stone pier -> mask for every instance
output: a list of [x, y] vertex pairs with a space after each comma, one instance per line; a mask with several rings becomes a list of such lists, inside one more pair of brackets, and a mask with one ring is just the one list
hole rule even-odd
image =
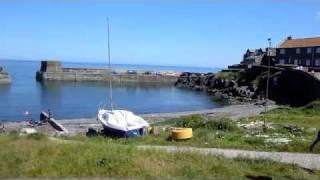
[[11, 81], [10, 75], [6, 72], [5, 71], [3, 67], [1, 65], [0, 68], [0, 84], [9, 84]]
[[41, 64], [40, 70], [36, 73], [36, 77], [37, 81], [109, 81], [110, 77], [109, 75], [111, 74], [111, 78], [113, 82], [123, 83], [127, 83], [131, 82], [136, 83], [159, 83], [174, 84], [177, 80], [179, 73], [151, 72], [147, 71], [113, 71], [109, 73], [108, 69], [88, 68], [63, 68], [60, 61], [42, 61]]

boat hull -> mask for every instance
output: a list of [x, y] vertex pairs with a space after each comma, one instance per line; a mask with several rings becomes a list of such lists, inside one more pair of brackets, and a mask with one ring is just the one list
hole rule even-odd
[[104, 135], [114, 137], [118, 137], [122, 138], [121, 137], [125, 138], [134, 137], [140, 137], [145, 135], [145, 131], [144, 128], [135, 129], [127, 131], [124, 131], [108, 127], [104, 126], [103, 133]]

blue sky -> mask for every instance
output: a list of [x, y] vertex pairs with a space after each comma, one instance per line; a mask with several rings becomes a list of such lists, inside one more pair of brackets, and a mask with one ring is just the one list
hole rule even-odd
[[301, 37], [320, 36], [320, 1], [304, 0], [243, 0], [233, 1], [229, 0], [221, 1], [216, 0], [206, 1], [202, 0], [186, 1], [179, 0], [173, 1], [166, 0], [160, 1], [153, 0], [147, 1], [122, 0], [114, 1], [90, 0], [23, 1], [13, 0], [1, 0], [0, 5], [0, 59], [23, 59], [27, 60], [58, 59], [65, 61], [86, 62], [106, 62], [107, 52], [106, 44], [107, 40], [106, 17], [109, 16], [111, 28], [111, 54], [113, 63], [124, 64], [174, 65], [183, 66], [222, 67], [240, 62], [244, 51], [248, 48], [267, 47], [267, 38], [271, 37], [274, 45], [279, 44], [286, 36]]

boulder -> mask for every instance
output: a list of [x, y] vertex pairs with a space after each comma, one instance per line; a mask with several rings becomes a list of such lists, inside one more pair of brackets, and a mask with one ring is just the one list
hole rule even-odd
[[26, 135], [33, 134], [37, 133], [37, 130], [34, 128], [23, 128], [21, 129], [19, 134], [22, 135]]

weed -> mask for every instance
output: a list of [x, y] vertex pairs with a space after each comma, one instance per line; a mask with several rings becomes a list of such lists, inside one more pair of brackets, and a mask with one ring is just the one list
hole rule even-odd
[[38, 133], [35, 133], [27, 135], [27, 139], [40, 140], [47, 138], [44, 134]]
[[189, 116], [186, 116], [182, 117], [179, 119], [177, 119], [175, 125], [178, 127], [186, 127], [195, 129], [199, 128], [204, 127], [205, 123], [204, 122], [204, 118], [202, 116], [198, 115], [193, 115]]
[[[320, 175], [319, 171], [315, 171], [311, 174], [295, 166], [291, 165], [282, 164], [270, 161], [255, 161], [243, 159], [232, 160], [221, 157], [210, 157], [201, 155], [186, 153], [169, 153], [158, 150], [143, 150], [131, 145], [124, 145], [113, 139], [96, 137], [92, 138], [83, 138], [81, 143], [68, 143], [60, 144], [55, 141], [40, 138], [36, 141], [32, 139], [21, 137], [14, 141], [10, 141], [10, 136], [0, 136], [0, 142], [2, 142], [0, 150], [0, 177], [82, 177], [87, 177], [91, 176], [100, 177], [113, 177], [152, 178], [157, 177], [161, 179], [173, 177], [181, 177], [181, 179], [192, 178], [201, 179], [206, 178], [210, 179], [214, 177], [221, 179], [229, 179], [233, 177], [245, 178], [246, 175], [283, 176], [288, 176], [298, 179], [315, 179]], [[140, 139], [132, 139], [138, 141]]]
[[238, 129], [238, 128], [230, 119], [226, 118], [215, 118], [217, 119], [213, 119], [206, 121], [206, 123], [204, 125], [205, 128], [210, 130], [214, 130], [229, 131], [234, 131]]

